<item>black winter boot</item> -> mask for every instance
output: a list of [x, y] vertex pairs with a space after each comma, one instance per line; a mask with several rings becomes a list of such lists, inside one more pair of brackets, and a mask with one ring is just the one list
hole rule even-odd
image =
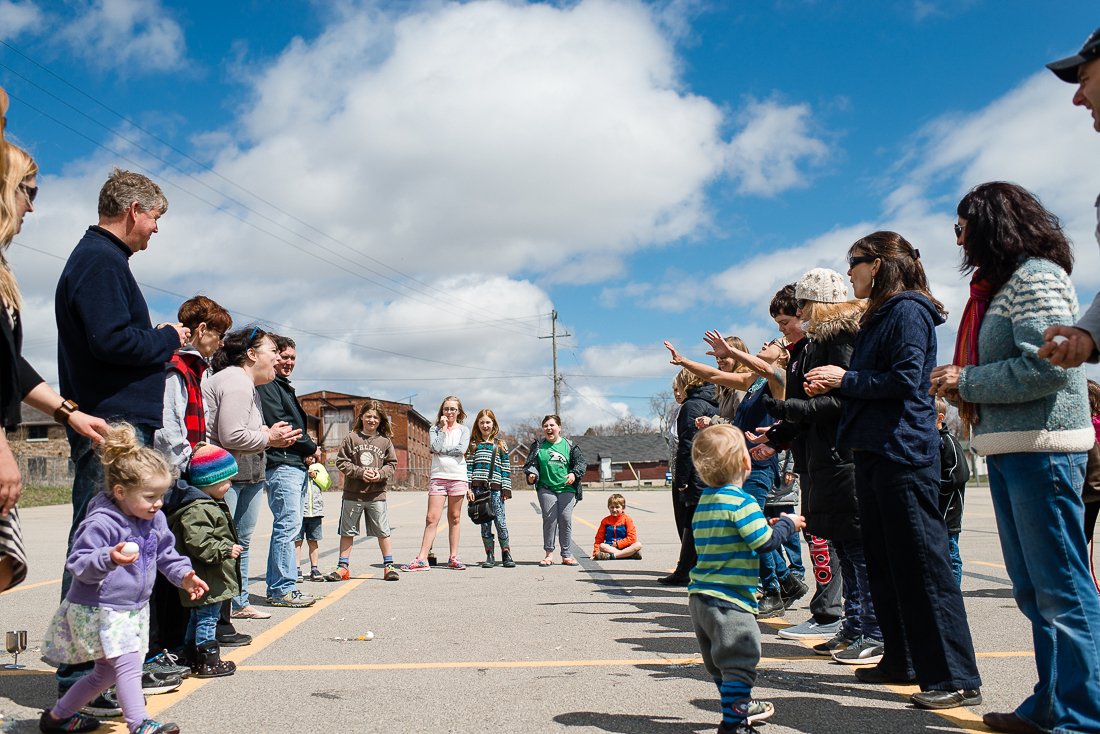
[[513, 568], [517, 565], [513, 559], [509, 548], [502, 547], [502, 566], [505, 568]]
[[220, 649], [217, 641], [210, 641], [196, 647], [197, 659], [193, 667], [195, 676], [201, 679], [205, 678], [222, 677], [233, 675], [236, 670], [235, 662], [227, 661], [222, 661], [220, 657]]
[[486, 560], [481, 564], [482, 568], [491, 568], [495, 567], [495, 545], [493, 540], [483, 538], [483, 542], [486, 554]]

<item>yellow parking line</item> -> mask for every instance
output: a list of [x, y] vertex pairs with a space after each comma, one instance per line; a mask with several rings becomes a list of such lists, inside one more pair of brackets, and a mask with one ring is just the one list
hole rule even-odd
[[[222, 657], [239, 665], [244, 661], [261, 652], [268, 646], [340, 599], [362, 584], [368, 577], [343, 582], [333, 593], [328, 595], [312, 606], [298, 611], [291, 616], [256, 636], [250, 645], [234, 648]], [[197, 679], [192, 677], [185, 680], [179, 689], [173, 693], [160, 695], [150, 698], [147, 705], [148, 715], [154, 718], [159, 714], [215, 679]], [[126, 731], [124, 724], [120, 724], [119, 728], [111, 730], [121, 733]]]
[[969, 565], [976, 565], [1006, 570], [1006, 566], [1002, 564], [998, 563], [979, 561], [973, 561], [968, 559], [964, 562]]
[[8, 594], [27, 590], [50, 585], [61, 584], [61, 578], [56, 579], [28, 584], [24, 584], [0, 593], [1, 594]]

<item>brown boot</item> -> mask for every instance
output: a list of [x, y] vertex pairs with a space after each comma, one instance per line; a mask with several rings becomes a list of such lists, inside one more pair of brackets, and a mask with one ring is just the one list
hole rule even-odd
[[227, 661], [222, 661], [220, 657], [220, 649], [217, 641], [210, 641], [196, 647], [196, 660], [193, 666], [194, 675], [200, 679], [204, 678], [223, 677], [233, 675], [236, 670], [235, 662]]

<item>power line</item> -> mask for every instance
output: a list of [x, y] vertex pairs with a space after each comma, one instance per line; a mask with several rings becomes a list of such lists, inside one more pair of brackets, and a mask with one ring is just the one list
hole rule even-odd
[[[368, 282], [401, 296], [410, 297], [418, 291], [435, 298], [436, 290], [429, 285], [326, 233], [214, 170], [90, 95], [6, 41], [0, 40], [1, 44], [54, 78], [117, 117], [130, 126], [153, 139], [199, 167], [285, 216], [358, 256], [363, 257], [419, 285], [420, 290], [356, 262], [356, 266], [409, 292], [403, 293], [359, 273], [350, 273]], [[83, 117], [181, 174], [258, 217], [335, 256], [341, 256], [329, 248], [295, 231], [244, 203], [214, 188], [194, 175], [132, 140], [111, 129], [86, 113], [5, 64], [0, 64], [4, 68]], [[11, 97], [66, 129], [143, 170], [152, 173], [149, 169], [120, 152], [112, 149], [73, 127], [11, 93]], [[286, 239], [266, 230], [238, 215], [205, 199], [176, 182], [172, 182], [176, 188], [216, 210], [222, 211], [246, 225], [302, 252], [302, 248]], [[323, 257], [317, 258], [342, 270], [346, 270], [347, 262], [334, 262]], [[454, 297], [453, 302], [481, 310], [479, 306]], [[531, 334], [500, 326], [501, 330], [524, 336]], [[432, 302], [414, 298], [431, 306]]]
[[[518, 373], [470, 365], [465, 365], [378, 348], [302, 328], [276, 322], [266, 318], [250, 314], [234, 309], [229, 309], [242, 316], [296, 333], [304, 334], [382, 354], [410, 359], [440, 365], [495, 373], [509, 377], [545, 377], [534, 373]], [[169, 295], [182, 300], [186, 300], [191, 297], [161, 287], [137, 281], [142, 287]], [[63, 261], [67, 258], [13, 240], [12, 244], [39, 254]]]

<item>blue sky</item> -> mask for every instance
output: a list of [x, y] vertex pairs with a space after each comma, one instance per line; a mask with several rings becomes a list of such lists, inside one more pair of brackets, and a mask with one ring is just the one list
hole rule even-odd
[[[239, 325], [259, 320], [299, 340], [298, 390], [329, 389], [412, 401], [430, 416], [446, 393], [459, 394], [469, 409], [492, 406], [505, 424], [550, 412], [549, 312], [556, 308], [565, 337], [559, 355], [567, 429], [579, 431], [629, 412], [648, 418], [648, 396], [667, 388], [674, 373], [660, 342], [671, 338], [685, 353], [703, 356], [701, 333], [709, 327], [741, 335], [753, 346], [774, 335], [766, 304], [777, 288], [815, 265], [840, 269], [849, 243], [876, 228], [898, 229], [921, 249], [936, 294], [957, 314], [966, 298], [950, 223], [959, 197], [980, 181], [1008, 178], [1034, 190], [1063, 220], [1077, 247], [1076, 282], [1085, 303], [1100, 284], [1092, 205], [1100, 186], [1100, 136], [1043, 63], [1075, 51], [1100, 19], [1092, 3], [955, 2], [613, 2], [224, 2], [0, 0], [0, 81], [12, 97], [8, 132], [35, 155], [42, 169], [40, 198], [10, 254], [29, 304], [27, 353], [48, 380], [56, 375], [52, 293], [64, 258], [94, 217], [95, 194], [112, 164], [142, 170], [163, 184], [171, 205], [149, 250], [132, 260], [157, 321], [171, 318], [182, 297], [202, 291], [229, 307]], [[952, 319], [939, 333], [944, 359], [955, 337]]]

